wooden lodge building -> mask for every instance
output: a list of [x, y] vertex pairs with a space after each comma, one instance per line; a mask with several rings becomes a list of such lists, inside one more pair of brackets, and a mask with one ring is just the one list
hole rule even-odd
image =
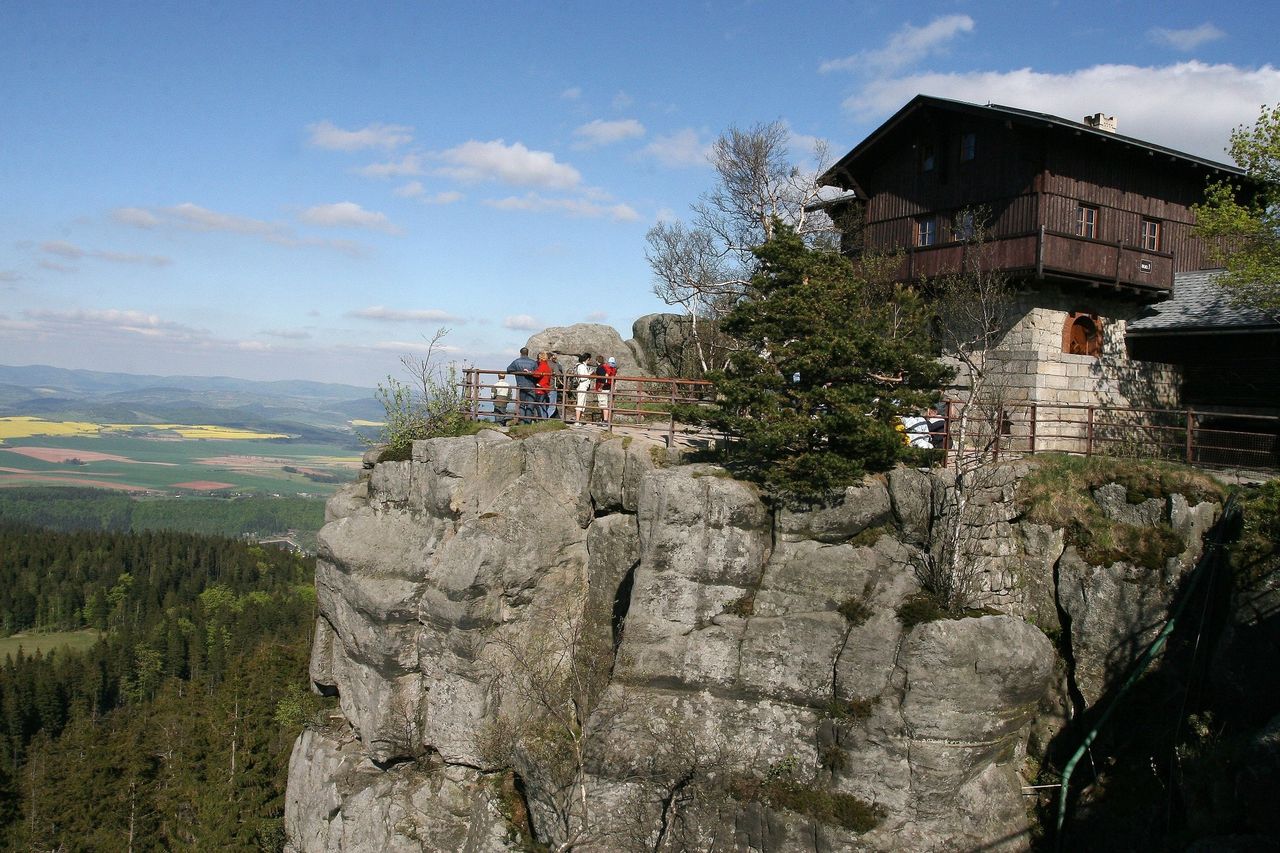
[[[1019, 296], [1013, 319], [997, 348], [987, 354], [1002, 363], [1001, 374], [1010, 396], [1028, 403], [1150, 407], [1211, 404], [1280, 414], [1280, 327], [1254, 316], [1225, 349], [1221, 342], [1238, 316], [1219, 298], [1214, 323], [1201, 323], [1197, 310], [1212, 287], [1208, 256], [1193, 234], [1193, 205], [1203, 200], [1206, 182], [1244, 176], [1238, 168], [1117, 134], [1115, 119], [1098, 114], [1080, 122], [1004, 106], [971, 104], [921, 95], [913, 99], [821, 176], [821, 183], [846, 191], [828, 205], [838, 222], [842, 212], [857, 211], [857, 228], [847, 229], [868, 250], [903, 250], [898, 279], [910, 282], [960, 268], [973, 242], [975, 210], [984, 218], [983, 264], [1006, 273], [1016, 282]], [[1182, 280], [1195, 292], [1193, 299], [1172, 299]], [[1214, 370], [1217, 358], [1229, 358], [1237, 370]]]

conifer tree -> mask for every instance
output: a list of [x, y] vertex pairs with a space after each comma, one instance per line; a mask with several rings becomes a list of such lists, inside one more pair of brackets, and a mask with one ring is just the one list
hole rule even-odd
[[739, 344], [727, 370], [715, 378], [721, 396], [716, 413], [704, 420], [735, 437], [728, 450], [744, 475], [762, 482], [780, 497], [794, 501], [813, 501], [860, 478], [865, 472], [890, 469], [908, 448], [894, 425], [899, 414], [921, 411], [934, 401], [949, 371], [937, 361], [928, 331], [928, 314], [915, 292], [887, 281], [883, 261], [868, 256], [855, 262], [837, 253], [809, 248], [793, 230], [779, 223], [773, 237], [755, 251], [761, 269], [751, 280], [746, 297], [725, 318], [723, 327]]

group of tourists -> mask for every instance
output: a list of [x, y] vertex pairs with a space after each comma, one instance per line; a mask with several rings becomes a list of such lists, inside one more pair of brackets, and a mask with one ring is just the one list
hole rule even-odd
[[[617, 368], [616, 359], [586, 352], [579, 354], [570, 374], [558, 361], [562, 353], [543, 351], [531, 358], [527, 347], [522, 347], [519, 356], [508, 365], [506, 372], [500, 372], [491, 387], [494, 418], [499, 425], [555, 418], [562, 411], [567, 414], [569, 403], [573, 402], [573, 417], [565, 419], [572, 423], [583, 423], [588, 409], [599, 412], [604, 423], [611, 421], [611, 399]], [[589, 407], [589, 396], [595, 394], [595, 406]]]
[[924, 415], [909, 415], [898, 418], [905, 442], [913, 447], [925, 449], [944, 449], [947, 429], [946, 420], [939, 413], [936, 407], [929, 407]]

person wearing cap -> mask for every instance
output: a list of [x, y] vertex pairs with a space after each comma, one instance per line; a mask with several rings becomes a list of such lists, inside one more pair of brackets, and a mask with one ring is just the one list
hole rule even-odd
[[595, 374], [597, 378], [595, 384], [598, 404], [602, 412], [602, 418], [605, 423], [611, 422], [611, 411], [610, 400], [613, 383], [613, 379], [617, 373], [616, 358], [599, 356], [597, 360], [597, 366]]

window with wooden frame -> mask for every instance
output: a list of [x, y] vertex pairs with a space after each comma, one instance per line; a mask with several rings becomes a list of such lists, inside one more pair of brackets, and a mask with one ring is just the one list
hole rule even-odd
[[976, 156], [976, 134], [972, 132], [967, 132], [960, 135], [959, 156], [960, 162], [965, 162], [972, 161]]
[[1102, 353], [1102, 320], [1096, 314], [1088, 312], [1073, 312], [1067, 315], [1063, 328], [1062, 343], [1063, 353], [1099, 357]]
[[1098, 207], [1081, 204], [1077, 206], [1076, 225], [1076, 232], [1077, 236], [1093, 239], [1097, 239], [1098, 231]]
[[956, 212], [953, 216], [952, 223], [953, 240], [960, 242], [966, 242], [974, 240], [977, 235], [977, 228], [974, 213], [967, 209]]
[[1141, 225], [1141, 246], [1144, 250], [1151, 251], [1160, 251], [1162, 224], [1159, 220], [1143, 218]]
[[915, 245], [919, 247], [926, 247], [935, 245], [937, 241], [937, 217], [932, 216], [918, 218], [916, 221], [916, 238]]

